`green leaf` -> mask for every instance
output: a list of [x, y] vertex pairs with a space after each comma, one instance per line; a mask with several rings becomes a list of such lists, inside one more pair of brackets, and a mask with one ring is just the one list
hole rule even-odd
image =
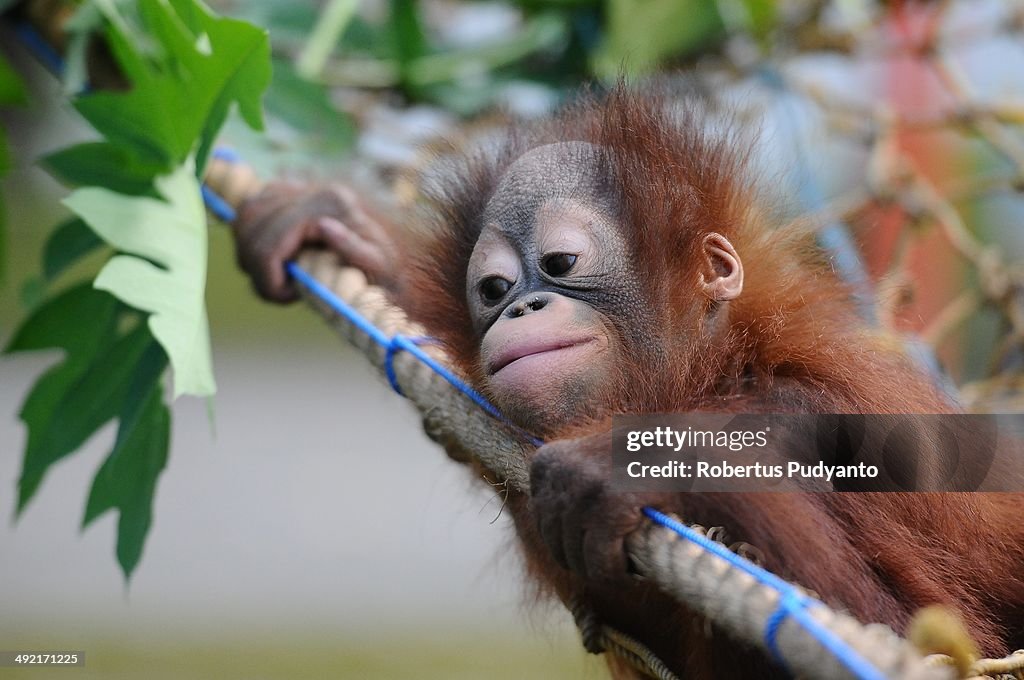
[[214, 393], [208, 326], [204, 300], [207, 253], [206, 219], [199, 186], [190, 160], [171, 174], [156, 180], [157, 191], [166, 201], [145, 197], [128, 197], [100, 188], [77, 189], [63, 202], [110, 245], [123, 253], [112, 258], [101, 271], [94, 284], [96, 288], [110, 292], [130, 306], [151, 313], [147, 324], [167, 353], [174, 371], [174, 397], [184, 394], [208, 396]]
[[[237, 102], [241, 116], [252, 129], [262, 129], [263, 125], [260, 98], [272, 78], [269, 64], [270, 52], [266, 32], [242, 21], [215, 17], [200, 4], [190, 0], [176, 0], [169, 4], [153, 2], [140, 4], [140, 9], [148, 28], [157, 36], [173, 58], [188, 74], [188, 79], [176, 82], [184, 84], [200, 114], [201, 132], [198, 154], [200, 171], [232, 104]], [[183, 11], [191, 26], [202, 29], [192, 32], [181, 17]]]
[[178, 18], [186, 28], [190, 32], [194, 35], [200, 34], [203, 32], [208, 14], [200, 4], [191, 0], [169, 0], [169, 3], [176, 13]]
[[104, 7], [110, 25], [104, 33], [104, 37], [122, 72], [133, 86], [128, 92], [89, 92], [73, 100], [76, 110], [111, 143], [130, 151], [135, 156], [148, 163], [160, 164], [168, 168], [188, 154], [193, 136], [179, 132], [178, 126], [188, 121], [189, 117], [179, 121], [181, 105], [176, 106], [169, 99], [179, 93], [174, 86], [172, 73], [161, 76], [154, 65], [148, 64], [126, 35], [127, 28], [111, 3], [109, 7]]
[[103, 245], [103, 241], [80, 219], [74, 218], [61, 223], [52, 233], [45, 244], [43, 258], [43, 274], [46, 280], [51, 282], [81, 258]]
[[142, 356], [120, 413], [118, 434], [113, 449], [95, 475], [86, 506], [82, 524], [83, 529], [108, 510], [115, 509], [119, 511], [117, 550], [118, 559], [127, 580], [139, 562], [152, 518], [152, 506], [158, 477], [166, 465], [170, 438], [170, 413], [163, 401], [163, 392], [160, 379], [167, 362], [165, 354], [157, 343], [151, 341]]
[[21, 325], [3, 350], [3, 354], [9, 354], [50, 349], [60, 349], [65, 351], [67, 360], [77, 360], [94, 352], [99, 343], [110, 335], [109, 326], [113, 323], [117, 302], [110, 294], [93, 289], [88, 283], [82, 283], [55, 296], [36, 309]]
[[82, 371], [61, 371], [45, 374], [43, 380], [59, 373], [60, 379], [55, 378], [47, 385], [48, 393], [39, 397], [42, 401], [32, 401], [43, 379], [39, 381], [23, 407], [21, 415], [29, 429], [29, 438], [19, 482], [18, 513], [22, 511], [37, 489], [47, 470], [52, 464], [79, 449], [94, 432], [117, 415], [126, 395], [139, 359], [152, 338], [144, 324], [139, 324], [134, 330], [111, 343], [103, 343]]
[[[218, 95], [211, 106], [197, 155], [201, 171], [233, 102], [237, 102], [239, 114], [253, 130], [262, 130], [264, 126], [261, 99], [271, 80], [270, 49], [267, 33], [244, 22], [225, 18], [215, 18], [208, 13], [203, 13], [201, 19], [207, 31], [214, 54], [206, 58], [207, 66], [202, 72], [207, 75], [211, 88], [219, 84]], [[214, 63], [221, 69], [219, 73], [211, 67]]]
[[28, 310], [33, 309], [43, 302], [46, 296], [46, 286], [44, 281], [41, 276], [33, 275], [23, 281], [19, 292], [19, 296], [22, 307]]
[[41, 162], [57, 179], [71, 186], [91, 185], [104, 187], [120, 193], [138, 195], [152, 191], [153, 178], [170, 170], [167, 164], [141, 160], [124, 148], [107, 142], [88, 142], [68, 147], [44, 157]]
[[116, 334], [117, 302], [111, 295], [81, 284], [55, 297], [43, 304], [22, 324], [4, 351], [10, 353], [61, 348], [65, 354], [63, 361], [52, 367], [39, 378], [24, 401], [19, 416], [28, 428], [28, 438], [19, 485], [18, 513], [22, 510], [35, 493], [48, 467], [75, 450], [100, 426], [116, 413], [116, 407], [104, 402], [97, 392], [96, 379], [104, 380], [107, 376], [92, 374], [92, 379], [87, 379], [91, 364], [111, 346]]
[[[145, 163], [179, 165], [198, 147], [199, 171], [232, 104], [237, 103], [242, 117], [253, 128], [262, 129], [260, 98], [270, 79], [269, 48], [266, 32], [244, 22], [215, 16], [194, 0], [140, 2], [139, 10], [148, 33], [155, 38], [164, 53], [153, 61], [139, 54], [126, 34], [125, 21], [111, 5], [104, 8], [111, 22], [106, 33], [107, 40], [122, 70], [132, 83], [130, 91], [91, 93], [76, 100], [75, 105], [79, 112], [112, 143], [126, 149]], [[203, 33], [193, 33], [189, 27], [201, 26]]]

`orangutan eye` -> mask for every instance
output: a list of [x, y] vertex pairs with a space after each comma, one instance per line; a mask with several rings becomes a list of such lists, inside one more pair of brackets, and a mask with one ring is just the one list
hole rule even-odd
[[555, 253], [547, 255], [542, 259], [541, 266], [542, 270], [549, 275], [555, 277], [563, 276], [570, 271], [577, 261], [577, 256], [569, 253]]
[[501, 300], [509, 291], [512, 285], [510, 281], [498, 276], [492, 276], [483, 280], [480, 285], [480, 292], [484, 299], [489, 302], [495, 302]]

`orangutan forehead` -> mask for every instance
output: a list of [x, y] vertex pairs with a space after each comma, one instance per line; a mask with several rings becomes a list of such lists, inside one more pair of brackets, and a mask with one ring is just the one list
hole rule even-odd
[[511, 164], [501, 178], [485, 209], [484, 222], [501, 222], [513, 217], [522, 220], [535, 213], [542, 204], [554, 198], [569, 199], [607, 209], [611, 201], [609, 182], [610, 156], [607, 150], [597, 145], [585, 142], [575, 141], [548, 144], [531, 149]]

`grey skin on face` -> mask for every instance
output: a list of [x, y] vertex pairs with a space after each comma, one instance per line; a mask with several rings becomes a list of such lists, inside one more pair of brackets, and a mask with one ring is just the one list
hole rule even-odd
[[[527, 152], [509, 167], [484, 210], [482, 231], [470, 258], [467, 273], [467, 298], [480, 341], [480, 364], [487, 394], [517, 421], [531, 424], [538, 432], [559, 426], [579, 416], [584, 404], [602, 402], [601, 392], [615, 385], [616, 369], [633, 344], [650, 341], [650, 328], [642, 323], [640, 282], [619, 218], [619, 202], [609, 170], [611, 161], [600, 147], [580, 141], [545, 145]], [[705, 240], [710, 266], [701, 276], [701, 288], [711, 299], [726, 300], [738, 295], [742, 287], [742, 268], [730, 243], [714, 233]]]
[[483, 217], [483, 227], [467, 269], [467, 297], [477, 331], [481, 334], [480, 363], [486, 382], [485, 391], [514, 418], [542, 430], [562, 423], [579, 413], [579, 405], [594, 398], [616, 368], [621, 342], [604, 301], [626, 297], [633, 278], [623, 241], [614, 222], [614, 199], [602, 190], [600, 176], [584, 169], [595, 167], [600, 148], [584, 143], [559, 143], [533, 149], [510, 166], [487, 205]]

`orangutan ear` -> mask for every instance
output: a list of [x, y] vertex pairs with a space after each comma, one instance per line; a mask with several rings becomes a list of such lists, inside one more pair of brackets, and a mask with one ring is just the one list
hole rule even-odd
[[717, 301], [726, 301], [734, 299], [740, 295], [743, 285], [743, 268], [742, 263], [733, 245], [722, 234], [710, 233], [703, 240], [703, 254], [704, 261], [701, 274], [701, 288], [710, 299]]

